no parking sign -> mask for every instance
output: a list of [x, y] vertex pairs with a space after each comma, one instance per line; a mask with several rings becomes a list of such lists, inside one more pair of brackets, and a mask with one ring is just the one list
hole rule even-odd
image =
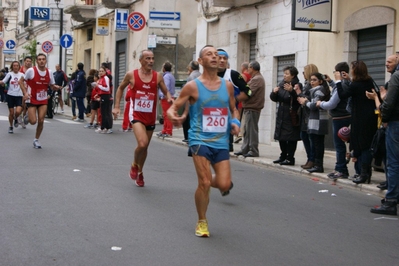
[[138, 31], [142, 30], [145, 26], [146, 24], [146, 20], [143, 14], [142, 14], [138, 12], [132, 12], [128, 17], [128, 25], [130, 29], [134, 31]]
[[53, 49], [53, 45], [50, 41], [46, 41], [42, 43], [42, 48], [43, 52], [48, 53], [50, 53]]

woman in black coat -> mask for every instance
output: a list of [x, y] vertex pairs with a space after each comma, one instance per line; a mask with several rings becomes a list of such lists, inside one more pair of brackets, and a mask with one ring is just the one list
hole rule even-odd
[[[355, 61], [351, 63], [351, 71], [352, 81], [348, 88], [343, 88], [340, 81], [342, 77], [346, 77], [347, 73], [337, 71], [334, 73], [338, 94], [341, 99], [345, 98], [352, 97], [352, 107], [350, 142], [350, 150], [353, 150], [353, 156], [360, 167], [360, 175], [352, 181], [357, 184], [366, 182], [370, 183], [371, 173], [371, 168], [372, 156], [370, 150], [373, 137], [377, 129], [377, 120], [378, 116], [375, 113], [375, 107], [374, 102], [369, 100], [366, 96], [366, 91], [371, 92], [374, 86], [372, 78], [368, 74], [368, 70], [366, 64], [362, 61]], [[356, 173], [359, 174], [359, 170], [355, 166]]]
[[298, 74], [298, 70], [293, 66], [288, 66], [283, 69], [284, 73], [284, 79], [278, 86], [274, 88], [270, 95], [271, 100], [278, 103], [278, 108], [276, 118], [276, 124], [274, 136], [274, 139], [279, 141], [281, 153], [279, 158], [273, 162], [282, 165], [295, 165], [295, 160], [294, 156], [297, 146], [297, 141], [300, 140], [300, 124], [294, 125], [290, 113], [291, 108], [293, 112], [297, 112], [300, 105], [297, 100], [297, 94], [295, 91], [295, 87], [299, 85], [301, 90], [303, 86], [299, 83]]

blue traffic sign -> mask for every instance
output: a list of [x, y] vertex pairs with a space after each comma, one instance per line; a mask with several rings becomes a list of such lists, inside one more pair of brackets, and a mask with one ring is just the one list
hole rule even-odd
[[154, 11], [150, 11], [149, 17], [150, 19], [159, 20], [169, 20], [180, 21], [180, 12], [164, 12]]
[[29, 18], [30, 20], [34, 20], [49, 21], [50, 19], [50, 8], [46, 7], [36, 7], [34, 6], [29, 8]]
[[70, 48], [68, 47], [72, 46], [73, 40], [72, 36], [68, 34], [65, 34], [61, 36], [60, 41], [60, 45], [64, 48]]
[[128, 21], [129, 10], [127, 9], [115, 9], [115, 31], [128, 31], [128, 24], [127, 19]]
[[15, 48], [16, 44], [14, 40], [7, 40], [6, 43], [6, 47], [11, 50]]

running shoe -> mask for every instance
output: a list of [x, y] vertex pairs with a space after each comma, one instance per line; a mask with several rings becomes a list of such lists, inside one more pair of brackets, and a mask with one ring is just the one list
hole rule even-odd
[[90, 129], [94, 127], [93, 124], [88, 123], [88, 124], [85, 125], [84, 128], [89, 128]]
[[112, 129], [108, 129], [103, 133], [108, 134], [112, 134], [113, 133]]
[[16, 118], [14, 121], [14, 126], [16, 129], [19, 125], [18, 121]]
[[209, 233], [207, 220], [199, 220], [197, 223], [195, 233], [196, 236], [203, 237], [210, 237], [210, 233]]
[[132, 165], [130, 170], [130, 174], [129, 175], [132, 180], [136, 180], [138, 175], [138, 170], [139, 170], [137, 165]]
[[61, 113], [64, 113], [64, 111], [65, 110], [61, 109]]
[[328, 176], [329, 178], [334, 180], [337, 179], [348, 179], [348, 174], [343, 173], [338, 171], [336, 171], [336, 172], [331, 175], [330, 173]]
[[78, 122], [85, 122], [85, 120], [84, 119], [76, 118], [78, 119], [74, 119], [73, 121]]
[[18, 116], [17, 120], [19, 125], [24, 126], [24, 124], [23, 120], [21, 116]]
[[9, 127], [8, 133], [13, 134], [13, 127]]
[[226, 196], [229, 195], [230, 191], [233, 187], [234, 186], [232, 181], [229, 189], [229, 190], [222, 192], [221, 193], [222, 196]]
[[38, 139], [35, 139], [33, 143], [34, 148], [37, 149], [41, 149], [42, 148], [40, 143]]
[[135, 182], [136, 186], [140, 187], [144, 187], [144, 179], [142, 171], [141, 173], [139, 173]]
[[161, 132], [159, 132], [155, 135], [158, 137], [163, 137], [163, 133]]
[[29, 119], [28, 114], [26, 114], [23, 119], [24, 125], [27, 125], [29, 123]]
[[99, 127], [94, 131], [97, 133], [104, 134], [106, 130], [107, 129], [102, 129]]

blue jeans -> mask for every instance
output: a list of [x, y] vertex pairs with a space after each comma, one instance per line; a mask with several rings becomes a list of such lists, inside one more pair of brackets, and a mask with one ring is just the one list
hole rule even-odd
[[84, 98], [80, 97], [76, 97], [76, 101], [78, 106], [79, 113], [78, 114], [78, 118], [80, 119], [84, 119], [85, 109], [84, 102]]
[[332, 120], [333, 126], [333, 139], [334, 145], [336, 152], [336, 158], [335, 171], [342, 172], [340, 173], [348, 174], [348, 170], [346, 162], [346, 151], [347, 151], [345, 142], [341, 140], [338, 136], [338, 131], [343, 127], [348, 127], [350, 124], [350, 118], [346, 118], [342, 119], [334, 119]]
[[395, 200], [396, 202], [399, 198], [399, 121], [393, 121], [388, 123], [386, 130], [386, 148], [387, 152], [386, 156], [387, 166], [388, 174], [387, 172], [388, 180], [388, 187], [386, 195], [386, 199]]
[[75, 101], [73, 96], [73, 99], [71, 96], [71, 104], [72, 114], [75, 118], [76, 116], [76, 99]]
[[315, 153], [314, 146], [310, 138], [309, 134], [305, 131], [301, 131], [300, 134], [301, 140], [302, 138], [303, 143], [307, 156], [307, 160], [313, 162], [315, 161]]

